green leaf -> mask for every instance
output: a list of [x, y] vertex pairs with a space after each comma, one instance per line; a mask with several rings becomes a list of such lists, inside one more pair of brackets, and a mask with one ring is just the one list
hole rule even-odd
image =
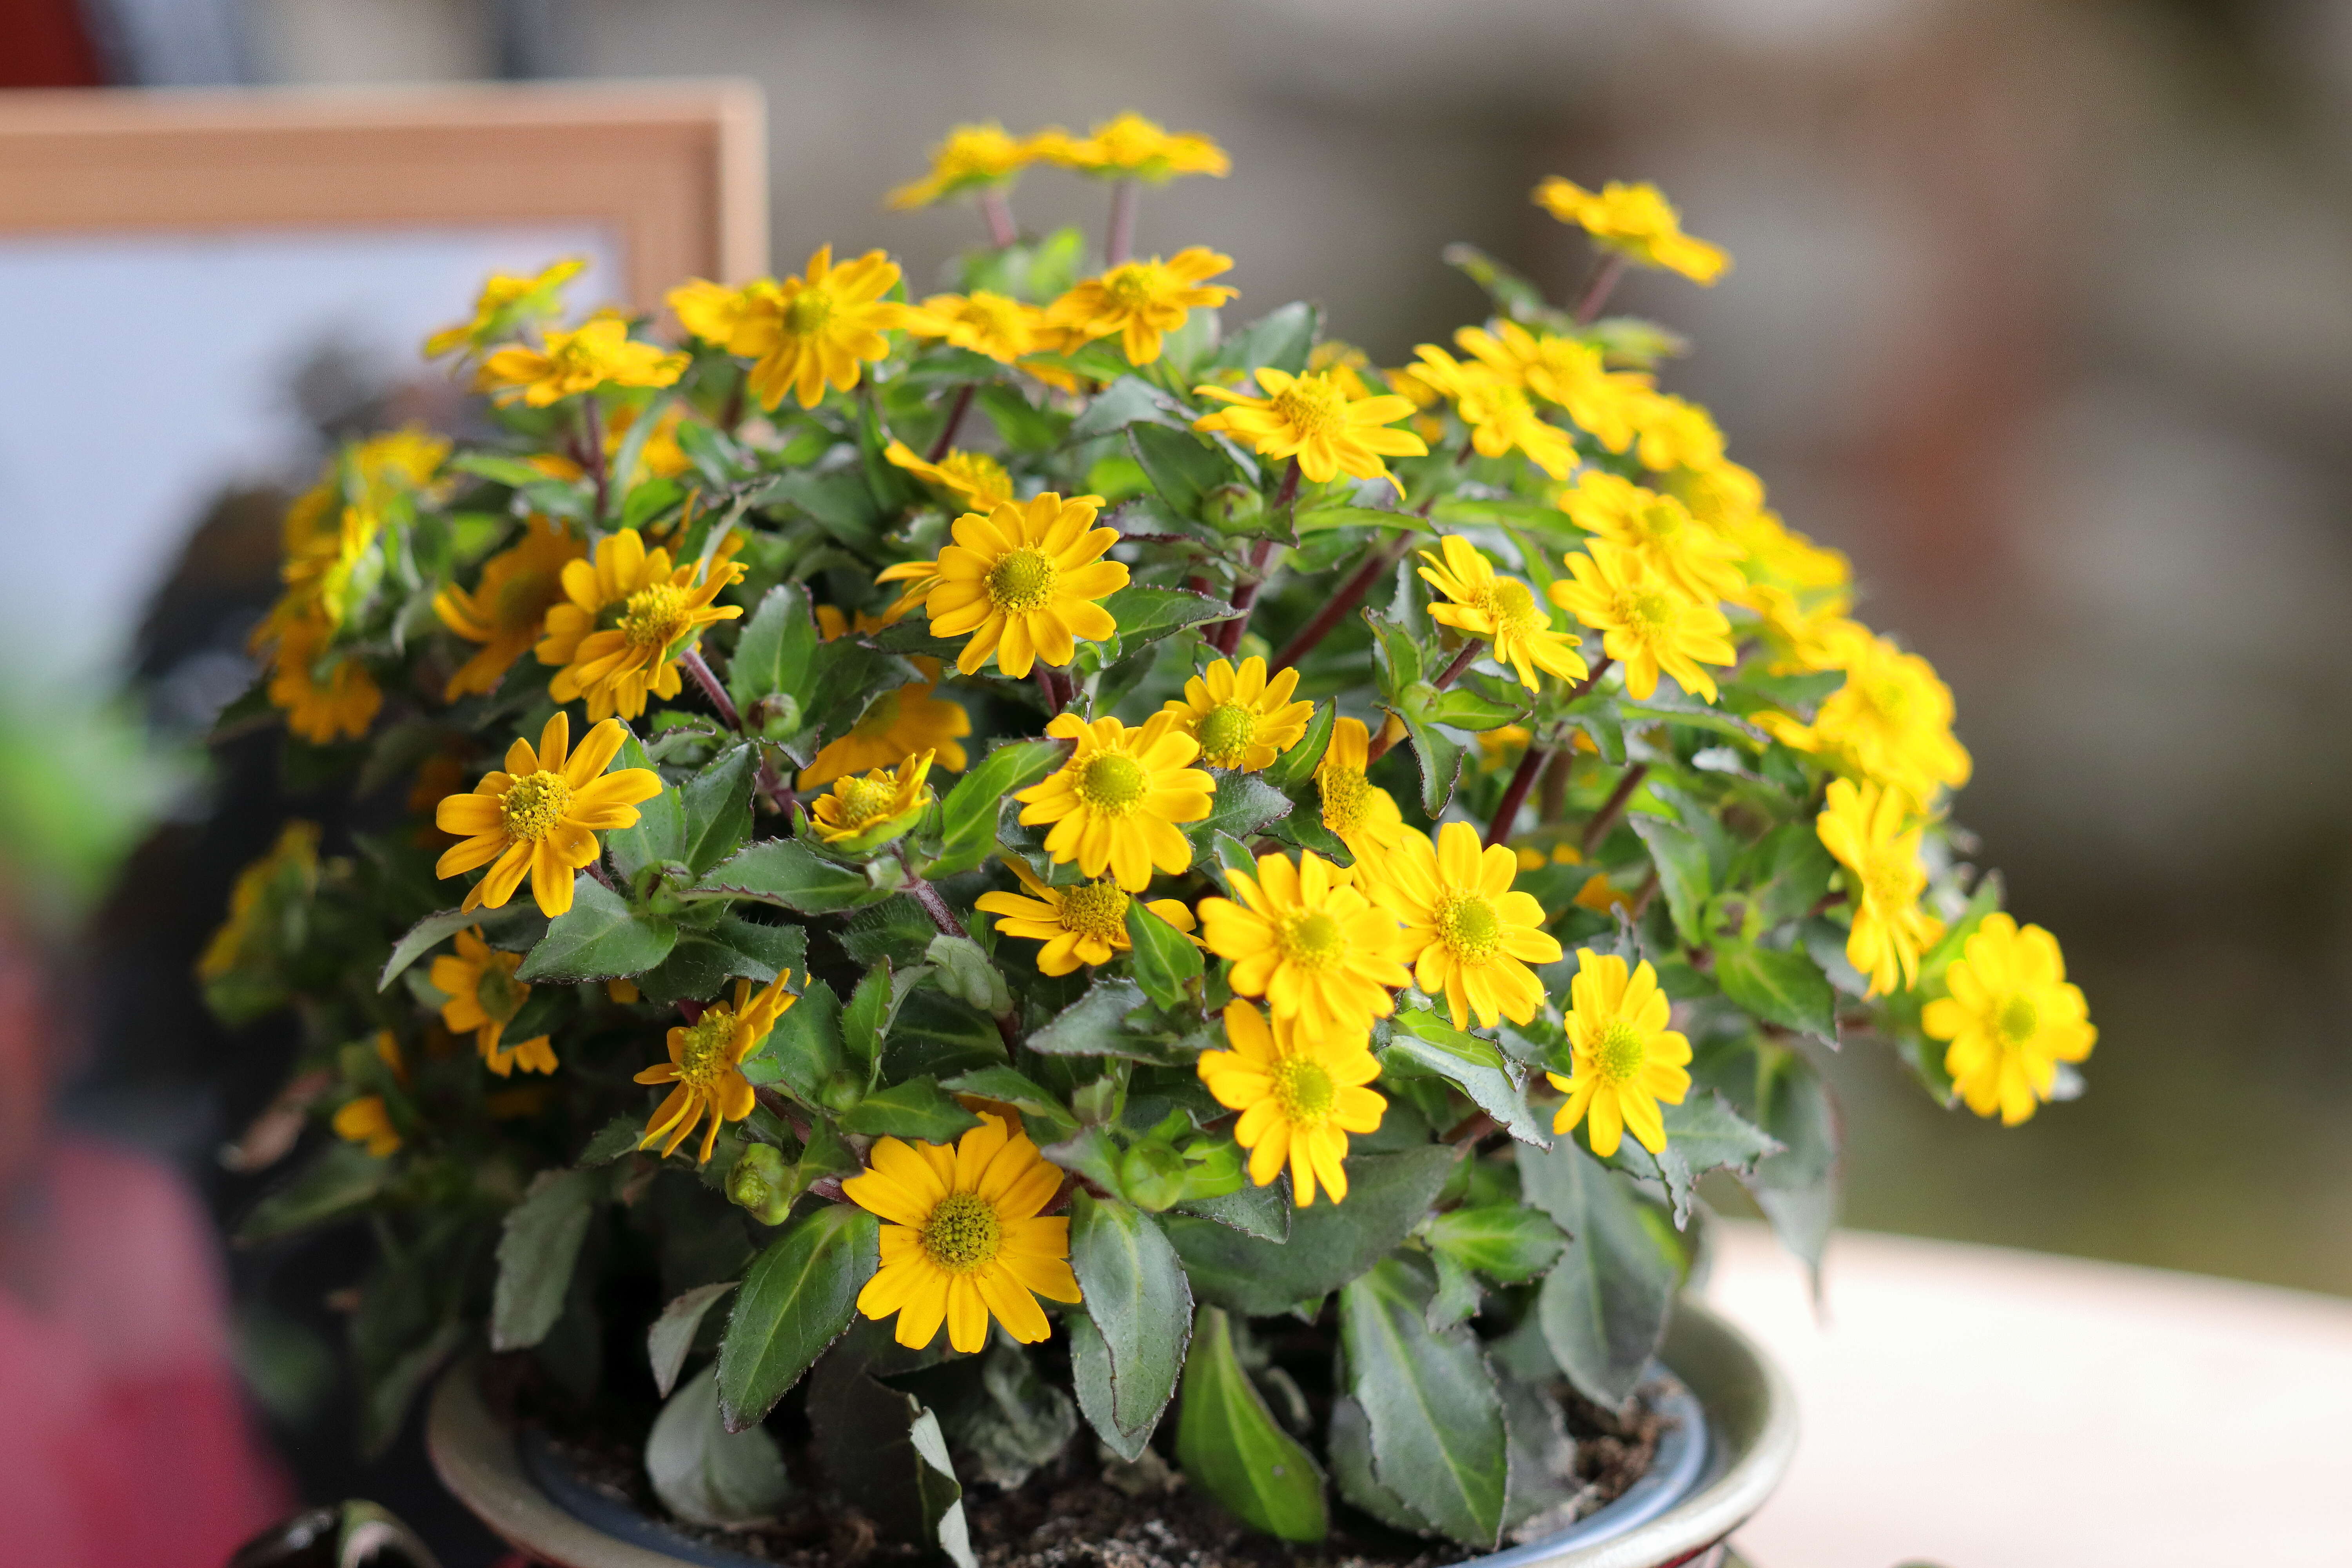
[[719, 1355], [717, 1376], [723, 1418], [728, 1431], [741, 1431], [760, 1422], [824, 1351], [850, 1327], [856, 1296], [878, 1267], [878, 1220], [853, 1205], [827, 1205], [793, 1222], [752, 1264], [733, 1303]]
[[1150, 1433], [1130, 1436], [1118, 1426], [1113, 1405], [1114, 1388], [1109, 1353], [1100, 1331], [1083, 1310], [1067, 1313], [1061, 1320], [1069, 1342], [1073, 1385], [1079, 1409], [1104, 1445], [1128, 1463], [1139, 1461], [1150, 1445]]
[[1453, 1539], [1473, 1547], [1492, 1548], [1499, 1539], [1507, 1490], [1508, 1453], [1502, 1404], [1475, 1335], [1462, 1326], [1433, 1333], [1425, 1323], [1433, 1286], [1409, 1261], [1384, 1259], [1339, 1292], [1340, 1331], [1350, 1375], [1350, 1391], [1370, 1421], [1375, 1479]]
[[636, 981], [646, 1000], [663, 1006], [679, 1000], [717, 999], [730, 980], [740, 976], [763, 985], [785, 970], [805, 970], [806, 927], [765, 925], [729, 913], [702, 930], [684, 930], [664, 963]]
[[1141, 899], [1130, 899], [1125, 921], [1132, 949], [1129, 968], [1131, 975], [1148, 997], [1164, 1009], [1175, 1009], [1186, 1000], [1188, 984], [1204, 973], [1201, 951], [1187, 936], [1146, 906]]
[[1432, 1219], [1424, 1235], [1433, 1252], [1504, 1284], [1521, 1283], [1545, 1272], [1554, 1265], [1567, 1244], [1559, 1227], [1541, 1212], [1515, 1204], [1502, 1203], [1455, 1209]]
[[1551, 1141], [1540, 1120], [1528, 1108], [1517, 1070], [1496, 1045], [1455, 1028], [1435, 1011], [1408, 1007], [1394, 1014], [1392, 1031], [1382, 1056], [1399, 1055], [1451, 1081], [1517, 1140], [1541, 1148]]
[[1442, 691], [1429, 707], [1427, 715], [1438, 723], [1474, 732], [1488, 731], [1518, 722], [1528, 712], [1533, 698], [1515, 702], [1496, 700], [1459, 684]]
[[1286, 1174], [1265, 1186], [1246, 1184], [1233, 1193], [1182, 1202], [1176, 1206], [1176, 1212], [1213, 1221], [1261, 1240], [1279, 1244], [1288, 1239], [1292, 1212]]
[[845, 470], [831, 472], [803, 470], [779, 476], [751, 498], [751, 506], [761, 510], [788, 505], [815, 521], [844, 546], [870, 558], [880, 549], [882, 517], [863, 474]]
[[925, 957], [933, 968], [930, 983], [944, 994], [993, 1017], [1006, 1015], [1013, 1006], [1011, 992], [988, 952], [971, 938], [943, 934], [933, 935], [925, 948]]
[[1151, 1216], [1117, 1199], [1097, 1199], [1081, 1189], [1072, 1197], [1069, 1258], [1083, 1294], [1085, 1314], [1099, 1332], [1110, 1364], [1112, 1431], [1102, 1432], [1106, 1441], [1123, 1451], [1148, 1439], [1174, 1393], [1182, 1372], [1192, 1323], [1193, 1302], [1181, 1261]]
[[976, 402], [983, 413], [991, 419], [1006, 447], [1014, 452], [1043, 452], [1060, 446], [1065, 441], [1070, 419], [1057, 411], [1034, 405], [1018, 388], [1004, 383], [994, 383], [982, 388]]
[[1233, 607], [1220, 600], [1187, 590], [1132, 583], [1100, 602], [1118, 625], [1118, 647], [1123, 654], [1193, 625], [1232, 618]]
[[[635, 806], [639, 818], [634, 826], [607, 833], [604, 841], [623, 880], [644, 894], [639, 877], [647, 870], [684, 858], [686, 847], [686, 819], [677, 790], [665, 785], [661, 792]], [[653, 771], [653, 764], [635, 735], [626, 737], [614, 761], [619, 768]]]
[[1139, 460], [1160, 496], [1178, 514], [1191, 519], [1199, 516], [1203, 495], [1218, 487], [1243, 482], [1244, 479], [1217, 447], [1190, 432], [1150, 423], [1129, 425], [1126, 433]]
[[939, 1075], [950, 1075], [1004, 1062], [1008, 1055], [1000, 1031], [992, 1018], [937, 990], [919, 989], [906, 996], [892, 1031], [885, 1062], [886, 1072], [896, 1075], [928, 1071]]
[[1234, 332], [1220, 346], [1211, 363], [1215, 368], [1248, 371], [1268, 366], [1295, 374], [1304, 374], [1321, 323], [1320, 308], [1302, 300], [1284, 305]]
[[498, 1251], [498, 1272], [488, 1324], [492, 1350], [503, 1352], [530, 1348], [544, 1339], [562, 1312], [575, 1264], [592, 1218], [597, 1178], [584, 1170], [542, 1170], [533, 1180], [524, 1199], [507, 1212]]
[[991, 1066], [970, 1070], [945, 1081], [941, 1087], [954, 1093], [977, 1095], [1010, 1105], [1021, 1112], [1027, 1134], [1041, 1146], [1067, 1139], [1077, 1131], [1078, 1122], [1060, 1099], [1010, 1066]]
[[964, 1109], [929, 1076], [913, 1078], [866, 1095], [838, 1119], [844, 1131], [872, 1136], [887, 1135], [935, 1143], [948, 1143], [980, 1122], [978, 1118]]
[[671, 1513], [690, 1523], [714, 1529], [736, 1528], [771, 1519], [793, 1489], [777, 1441], [762, 1427], [731, 1428], [722, 1424], [717, 1379], [708, 1372], [695, 1376], [668, 1399], [645, 1438], [645, 1470], [654, 1491]]
[[514, 901], [499, 910], [446, 910], [426, 916], [411, 928], [395, 945], [380, 975], [378, 989], [382, 993], [405, 970], [444, 941], [470, 927], [480, 925], [486, 937], [519, 922], [525, 914], [536, 912], [529, 902]]
[[1333, 1479], [1343, 1499], [1391, 1528], [1409, 1534], [1434, 1533], [1434, 1527], [1406, 1506], [1402, 1500], [1375, 1479], [1370, 1420], [1360, 1404], [1342, 1394], [1332, 1401], [1326, 1446]]
[[1073, 440], [1113, 434], [1139, 420], [1169, 425], [1189, 425], [1189, 421], [1179, 416], [1168, 396], [1132, 374], [1122, 374], [1089, 401], [1087, 407], [1071, 422], [1066, 434]]
[[1230, 771], [1215, 772], [1216, 788], [1209, 817], [1180, 826], [1199, 850], [1207, 848], [1215, 834], [1227, 835], [1243, 841], [1273, 822], [1289, 816], [1294, 806], [1290, 797], [1266, 783], [1260, 774]]
[[1311, 781], [1326, 752], [1338, 717], [1336, 702], [1326, 702], [1318, 710], [1301, 740], [1282, 753], [1260, 774], [1268, 784], [1286, 794]]
[[1301, 536], [1341, 528], [1372, 527], [1418, 531], [1430, 527], [1427, 520], [1410, 512], [1354, 506], [1316, 507], [1300, 511], [1295, 519], [1295, 531]]
[[1422, 803], [1424, 813], [1433, 820], [1442, 816], [1463, 768], [1464, 748], [1443, 733], [1433, 722], [1400, 710], [1417, 757], [1422, 782]]
[[1752, 887], [1748, 929], [1752, 935], [1807, 915], [1825, 894], [1835, 865], [1811, 821], [1784, 824], [1762, 839], [1752, 853], [1748, 878], [1734, 877], [1735, 885], [1744, 881]]
[[863, 1074], [870, 1080], [878, 1068], [883, 1038], [891, 1018], [893, 993], [891, 967], [887, 958], [873, 965], [860, 981], [842, 1016], [842, 1038], [845, 1054], [853, 1070]]
[[1369, 608], [1361, 613], [1364, 620], [1372, 630], [1382, 679], [1382, 690], [1396, 694], [1423, 680], [1423, 661], [1421, 647], [1405, 626]]
[[593, 1135], [574, 1163], [583, 1170], [608, 1164], [636, 1150], [644, 1133], [644, 1117], [625, 1112], [611, 1119]]
[[1822, 1256], [1838, 1212], [1840, 1131], [1835, 1102], [1821, 1072], [1799, 1052], [1785, 1049], [1769, 1052], [1759, 1063], [1756, 1079], [1757, 1110], [1763, 1129], [1784, 1148], [1759, 1162], [1744, 1182], [1784, 1247], [1807, 1264], [1818, 1300]]
[[677, 791], [685, 817], [680, 858], [698, 877], [735, 852], [752, 831], [751, 789], [757, 764], [757, 748], [740, 744], [722, 752]]
[[1427, 1145], [1393, 1154], [1355, 1156], [1346, 1161], [1349, 1192], [1344, 1203], [1319, 1202], [1294, 1212], [1286, 1243], [1261, 1240], [1215, 1222], [1171, 1212], [1160, 1222], [1184, 1260], [1197, 1298], [1252, 1316], [1273, 1316], [1338, 1289], [1398, 1245], [1423, 1219], [1456, 1164], [1456, 1152], [1447, 1145]]
[[1802, 951], [1765, 949], [1752, 943], [1727, 939], [1714, 944], [1714, 976], [1727, 997], [1763, 1021], [1814, 1036], [1833, 1046], [1837, 1041], [1834, 991], [1818, 965]]
[[370, 1155], [360, 1145], [339, 1139], [320, 1148], [315, 1156], [293, 1176], [260, 1199], [237, 1228], [235, 1237], [240, 1245], [250, 1245], [290, 1236], [344, 1216], [372, 1201], [384, 1187], [393, 1169], [391, 1162]]
[[926, 1536], [959, 1568], [977, 1568], [977, 1560], [970, 1544], [968, 1522], [961, 1503], [961, 1492], [936, 1415], [929, 1409], [919, 1409], [909, 1426], [909, 1441], [917, 1460], [916, 1478]]
[[1620, 697], [1615, 704], [1624, 722], [1634, 725], [1646, 721], [1663, 721], [1678, 726], [1708, 730], [1747, 740], [1760, 745], [1769, 743], [1769, 737], [1757, 726], [1731, 713], [1688, 698], [1672, 698], [1660, 693], [1643, 701]]
[[675, 922], [666, 916], [635, 910], [616, 893], [583, 871], [575, 879], [572, 909], [550, 922], [546, 936], [532, 949], [516, 973], [525, 982], [582, 982], [634, 976], [651, 969], [667, 958], [677, 937]]
[[1707, 943], [1705, 911], [1711, 887], [1709, 858], [1703, 843], [1687, 830], [1660, 817], [1634, 812], [1626, 820], [1651, 852], [1675, 926], [1685, 942], [1696, 947]]
[[648, 1330], [647, 1341], [649, 1363], [658, 1394], [667, 1400], [675, 1386], [709, 1309], [738, 1286], [736, 1281], [727, 1280], [696, 1287], [673, 1299]]
[[1714, 1169], [1728, 1169], [1742, 1178], [1751, 1175], [1763, 1159], [1780, 1151], [1780, 1142], [1739, 1115], [1717, 1092], [1692, 1091], [1682, 1104], [1660, 1107], [1667, 1141], [1665, 1148], [1654, 1156], [1634, 1141], [1621, 1142], [1617, 1163], [1633, 1173], [1660, 1181], [1667, 1189], [1676, 1228], [1686, 1226], [1697, 1179]]
[[778, 838], [755, 842], [705, 874], [691, 891], [704, 897], [730, 896], [751, 899], [809, 914], [835, 913], [875, 902], [894, 893], [896, 887], [877, 887], [872, 879], [857, 869], [824, 859], [796, 839]]
[[1001, 803], [1005, 795], [1037, 783], [1066, 763], [1076, 748], [1074, 742], [1060, 740], [1014, 741], [997, 746], [941, 800], [942, 855], [924, 868], [927, 877], [942, 878], [980, 865], [994, 848]]
[[1540, 1288], [1537, 1310], [1546, 1345], [1562, 1372], [1585, 1396], [1612, 1408], [1631, 1394], [1664, 1335], [1678, 1270], [1649, 1230], [1624, 1177], [1599, 1163], [1570, 1137], [1561, 1137], [1545, 1152], [1522, 1152], [1517, 1159], [1525, 1194], [1570, 1237], [1570, 1244]]
[[824, 981], [810, 981], [795, 1005], [785, 1011], [764, 1042], [740, 1066], [744, 1074], [754, 1085], [781, 1081], [802, 1101], [814, 1106], [842, 1066], [841, 1003]]
[[1068, 1056], [1136, 1055], [1135, 1047], [1123, 1037], [1122, 1025], [1126, 1016], [1146, 1004], [1146, 995], [1134, 982], [1112, 976], [1097, 980], [1088, 990], [1043, 1027], [1032, 1032], [1025, 1043], [1030, 1049], [1047, 1055]]
[[[978, 1359], [978, 1389], [971, 1392], [969, 1379], [959, 1380], [968, 1392], [961, 1399], [941, 1401], [942, 1428], [959, 1457], [968, 1460], [978, 1479], [1006, 1489], [1017, 1489], [1062, 1453], [1076, 1432], [1079, 1415], [1065, 1389], [1040, 1377], [1031, 1352], [998, 1335]], [[1070, 1313], [1066, 1321], [1075, 1321], [1083, 1314]]]
[[1236, 1357], [1227, 1315], [1214, 1307], [1201, 1307], [1185, 1366], [1177, 1440], [1178, 1459], [1188, 1478], [1244, 1522], [1283, 1540], [1315, 1542], [1328, 1533], [1328, 1520], [1321, 1477], [1308, 1453], [1278, 1426]]

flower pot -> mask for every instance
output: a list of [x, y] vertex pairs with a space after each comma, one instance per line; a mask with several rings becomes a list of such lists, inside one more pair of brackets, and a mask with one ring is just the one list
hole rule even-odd
[[[1664, 1443], [1650, 1474], [1620, 1499], [1559, 1534], [1470, 1562], [1464, 1568], [1661, 1568], [1696, 1560], [1753, 1514], [1778, 1484], [1794, 1451], [1798, 1421], [1788, 1382], [1745, 1334], [1696, 1301], [1684, 1300], [1677, 1309], [1661, 1358], [1688, 1389], [1704, 1423], [1685, 1423]], [[555, 1481], [570, 1506], [540, 1479], [549, 1467], [529, 1463], [515, 1434], [497, 1420], [482, 1395], [477, 1362], [466, 1361], [443, 1374], [431, 1403], [425, 1440], [442, 1481], [494, 1531], [522, 1551], [559, 1568], [677, 1568], [683, 1563], [752, 1563], [673, 1534], [654, 1520], [626, 1514], [599, 1495]]]

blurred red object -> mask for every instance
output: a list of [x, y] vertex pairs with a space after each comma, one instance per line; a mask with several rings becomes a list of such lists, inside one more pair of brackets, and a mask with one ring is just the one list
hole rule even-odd
[[92, 44], [75, 0], [0, 0], [0, 88], [86, 87], [102, 85], [104, 79], [98, 53]]

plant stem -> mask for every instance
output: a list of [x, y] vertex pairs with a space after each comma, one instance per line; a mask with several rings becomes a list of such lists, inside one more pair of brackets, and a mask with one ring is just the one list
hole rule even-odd
[[1033, 666], [1033, 672], [1044, 700], [1049, 719], [1064, 711], [1068, 700], [1053, 671], [1041, 661]]
[[944, 426], [926, 458], [927, 461], [936, 463], [942, 459], [951, 448], [957, 432], [975, 395], [977, 384], [968, 383], [960, 388], [949, 410]]
[[1477, 657], [1486, 650], [1486, 643], [1475, 638], [1464, 646], [1433, 682], [1434, 689], [1442, 691], [1451, 686]]
[[751, 372], [747, 365], [738, 374], [730, 392], [720, 416], [720, 429], [731, 436], [742, 419]]
[[1570, 736], [1554, 751], [1538, 782], [1538, 822], [1557, 821], [1564, 808], [1567, 790], [1574, 764], [1573, 737]]
[[1527, 796], [1549, 753], [1531, 742], [1510, 778], [1486, 834], [1486, 844], [1491, 847], [1506, 841]]
[[1400, 721], [1391, 714], [1380, 730], [1372, 734], [1368, 742], [1366, 765], [1367, 770], [1382, 757], [1405, 732]]
[[1000, 191], [982, 190], [977, 199], [977, 205], [989, 232], [991, 243], [998, 249], [1006, 248], [1018, 242], [1018, 232], [1005, 198]]
[[1270, 662], [1270, 674], [1298, 663], [1360, 604], [1373, 584], [1393, 567], [1412, 543], [1412, 532], [1401, 530], [1393, 541], [1374, 546], [1358, 570], [1342, 584], [1337, 593]]
[[584, 452], [583, 462], [594, 481], [594, 502], [592, 522], [601, 530], [606, 511], [608, 481], [604, 447], [603, 419], [595, 395], [592, 393], [582, 400]]
[[1647, 764], [1640, 762], [1628, 768], [1611, 795], [1587, 825], [1580, 842], [1581, 851], [1589, 857], [1605, 836], [1647, 773]]
[[1587, 677], [1569, 689], [1564, 700], [1565, 703], [1571, 704], [1587, 695], [1613, 665], [1613, 656], [1604, 655], [1597, 664], [1591, 667]]
[[1234, 616], [1217, 625], [1211, 639], [1212, 646], [1229, 658], [1235, 652], [1245, 629], [1263, 584], [1262, 572], [1274, 546], [1272, 539], [1265, 539], [1251, 547], [1246, 564], [1249, 574], [1237, 585], [1233, 600]]
[[1116, 268], [1130, 258], [1140, 188], [1135, 179], [1119, 180], [1114, 184], [1107, 245], [1107, 265]]
[[741, 732], [745, 730], [743, 718], [697, 648], [688, 648], [679, 656], [678, 662], [693, 678], [715, 708], [725, 726]]
[[[907, 870], [908, 879], [902, 889], [915, 900], [942, 935], [967, 939], [970, 934], [955, 917], [935, 888], [912, 871], [910, 868]], [[993, 1016], [993, 1021], [1009, 1053], [1019, 1044], [1016, 1018], [1009, 1012]], [[903, 847], [899, 856], [901, 866], [907, 866]]]
[[1622, 253], [1612, 251], [1595, 268], [1574, 310], [1574, 318], [1579, 325], [1588, 324], [1597, 318], [1608, 297], [1625, 268], [1627, 259]]

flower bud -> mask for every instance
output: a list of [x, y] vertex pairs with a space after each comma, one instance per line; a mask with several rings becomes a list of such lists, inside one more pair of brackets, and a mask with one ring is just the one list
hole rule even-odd
[[1221, 531], [1231, 534], [1246, 534], [1259, 531], [1265, 519], [1265, 506], [1263, 495], [1256, 488], [1237, 484], [1225, 484], [1206, 491], [1202, 501], [1202, 519]]
[[726, 1179], [726, 1193], [729, 1200], [748, 1211], [763, 1225], [773, 1226], [783, 1224], [795, 1194], [791, 1188], [790, 1169], [778, 1148], [762, 1142], [748, 1142]]
[[1182, 1156], [1168, 1143], [1149, 1140], [1131, 1146], [1122, 1156], [1119, 1170], [1120, 1184], [1127, 1195], [1139, 1207], [1151, 1212], [1164, 1211], [1188, 1195], [1188, 1172]]
[[782, 741], [798, 732], [804, 726], [802, 707], [792, 694], [778, 692], [762, 699], [755, 706], [755, 722], [761, 736], [771, 741]]

